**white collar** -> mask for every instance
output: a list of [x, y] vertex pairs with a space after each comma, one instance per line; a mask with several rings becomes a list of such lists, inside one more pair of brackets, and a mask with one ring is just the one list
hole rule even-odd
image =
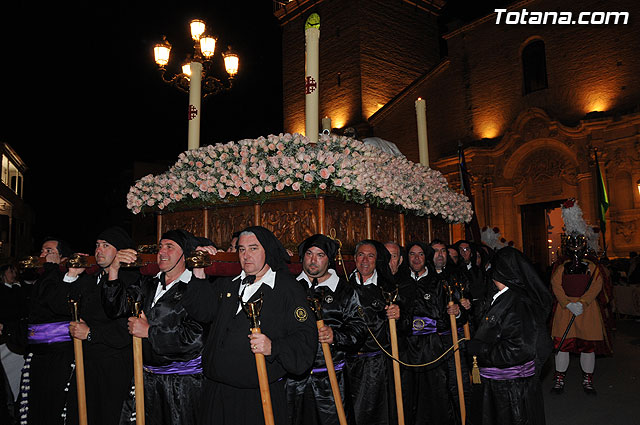
[[428, 275], [428, 270], [425, 266], [425, 268], [422, 274], [419, 274], [411, 270], [411, 277], [416, 281], [423, 277]]
[[[263, 276], [259, 281], [253, 283], [262, 283], [268, 285], [272, 290], [275, 286], [275, 282], [276, 272], [269, 267], [269, 269]], [[243, 269], [240, 275], [236, 276], [233, 280], [234, 281], [238, 279], [243, 280], [247, 276]], [[256, 288], [260, 286], [261, 285], [256, 285]]]
[[[339, 282], [339, 278], [336, 272], [332, 269], [328, 269], [327, 272], [331, 275], [327, 280], [318, 283], [317, 287], [324, 286], [329, 288], [333, 292], [335, 292], [337, 288]], [[310, 288], [312, 285], [311, 279], [308, 276], [303, 270], [297, 278], [298, 281], [305, 280], [308, 284]]]
[[368, 285], [372, 284], [377, 286], [377, 280], [378, 276], [377, 274], [377, 270], [374, 270], [374, 273], [363, 283], [361, 283], [360, 278], [360, 274], [357, 269], [354, 272], [357, 284], [360, 284], [365, 286]]
[[[171, 282], [170, 283], [166, 282], [166, 285], [165, 285], [167, 289], [175, 283], [179, 281], [186, 282], [184, 283], [189, 283], [192, 277], [192, 271], [188, 269], [185, 269], [185, 270], [178, 278]], [[160, 277], [163, 272], [159, 272], [156, 276], [156, 278], [160, 278]]]
[[493, 296], [492, 305], [496, 300], [496, 299], [504, 293], [510, 288], [508, 287], [506, 287], [504, 288], [498, 292]]
[[10, 287], [8, 288], [13, 288], [14, 286], [17, 287], [21, 287], [21, 284], [19, 282], [15, 282], [12, 284], [5, 282], [4, 281], [5, 286]]
[[[185, 270], [178, 278], [171, 282], [165, 284], [164, 289], [161, 282], [158, 282], [158, 284], [154, 298], [152, 302], [152, 308], [156, 304], [158, 300], [178, 282], [183, 281], [181, 282], [189, 283], [192, 277], [192, 273], [189, 269], [185, 269]], [[159, 272], [156, 276], [156, 278], [160, 278], [160, 277], [163, 272]]]

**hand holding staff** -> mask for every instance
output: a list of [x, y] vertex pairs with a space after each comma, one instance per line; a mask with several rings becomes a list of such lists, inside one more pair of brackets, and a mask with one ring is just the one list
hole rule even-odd
[[[86, 404], [85, 381], [84, 366], [83, 355], [82, 340], [75, 337], [73, 338], [76, 369], [77, 399], [78, 405], [79, 425], [87, 425], [87, 411]], [[78, 302], [74, 300], [69, 300], [69, 303], [72, 309], [73, 321], [76, 322], [80, 322], [78, 311]]]
[[404, 413], [402, 393], [400, 369], [399, 358], [399, 353], [397, 337], [396, 321], [399, 317], [400, 314], [399, 307], [392, 303], [396, 300], [398, 293], [397, 287], [394, 292], [388, 293], [383, 291], [383, 295], [387, 303], [387, 307], [386, 307], [389, 324], [392, 353], [394, 359], [393, 364], [395, 391], [398, 420], [398, 425], [404, 425]]
[[457, 331], [456, 314], [453, 314], [450, 310], [454, 305], [451, 287], [449, 287], [449, 300], [448, 307], [451, 325], [451, 332], [454, 349], [454, 354], [459, 401], [462, 425], [464, 425], [466, 420], [466, 412], [461, 367], [461, 362], [459, 348]]
[[243, 302], [241, 297], [240, 301], [243, 309], [251, 321], [251, 329], [252, 335], [250, 335], [252, 346], [252, 350], [255, 356], [264, 417], [265, 425], [275, 425], [272, 407], [269, 384], [264, 354], [255, 351], [259, 350], [264, 352], [265, 348], [270, 352], [270, 340], [262, 334], [259, 325], [259, 316], [263, 300], [261, 295], [259, 300], [252, 302]]
[[[329, 345], [327, 342], [321, 342], [322, 349], [334, 399], [340, 425], [346, 425], [347, 423], [346, 416], [343, 405], [338, 382], [332, 357]], [[319, 331], [326, 326], [322, 318], [321, 301], [317, 298], [309, 298], [310, 304], [316, 315], [317, 321], [317, 326]]]
[[[142, 339], [134, 334], [133, 338], [134, 379], [135, 391], [136, 423], [136, 425], [145, 425], [144, 393], [143, 362], [142, 349]], [[144, 314], [141, 309], [141, 303], [138, 301], [132, 303], [132, 311], [135, 318], [144, 317]], [[130, 324], [130, 333], [131, 331], [131, 322]]]

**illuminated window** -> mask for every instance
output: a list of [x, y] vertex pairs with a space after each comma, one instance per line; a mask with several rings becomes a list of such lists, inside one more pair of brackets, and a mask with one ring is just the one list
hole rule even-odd
[[545, 89], [548, 87], [547, 76], [545, 50], [545, 46], [543, 40], [535, 40], [525, 46], [522, 52], [523, 78], [524, 88], [524, 94], [526, 94]]

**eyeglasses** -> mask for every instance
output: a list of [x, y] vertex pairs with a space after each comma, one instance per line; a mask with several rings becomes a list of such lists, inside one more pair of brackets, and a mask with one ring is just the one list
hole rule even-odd
[[471, 251], [471, 248], [460, 248], [460, 250], [465, 252], [470, 251]]

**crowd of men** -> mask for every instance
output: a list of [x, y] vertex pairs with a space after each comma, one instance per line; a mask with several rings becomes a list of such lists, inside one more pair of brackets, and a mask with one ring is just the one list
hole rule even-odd
[[[403, 247], [395, 242], [359, 241], [353, 254], [355, 270], [346, 274], [335, 262], [339, 244], [320, 233], [301, 242], [298, 251], [303, 271], [295, 277], [289, 271], [290, 254], [269, 230], [255, 225], [234, 234], [231, 249], [237, 251], [242, 272], [234, 277], [207, 276], [204, 268], [187, 268], [186, 256], [197, 249], [215, 255], [218, 251], [210, 241], [177, 228], [163, 234], [158, 244], [157, 275], [147, 275], [121, 265], [134, 263], [138, 255], [130, 236], [120, 227], [109, 227], [96, 237], [94, 270], [62, 266], [72, 251], [62, 239], [49, 238], [42, 243], [43, 264], [30, 287], [28, 305], [18, 294], [9, 302], [11, 313], [3, 308], [2, 337], [19, 346], [22, 374], [6, 371], [11, 378], [16, 410], [5, 412], [9, 420], [29, 425], [78, 423], [73, 337], [83, 343], [88, 423], [92, 425], [135, 423], [137, 414], [133, 381], [132, 336], [141, 338], [144, 369], [144, 413], [147, 424], [263, 424], [264, 400], [256, 368], [256, 355], [264, 355], [272, 413], [276, 424], [339, 424], [341, 420], [330, 377], [334, 370], [344, 415], [349, 425], [397, 424], [398, 412], [391, 355], [393, 337], [398, 341], [404, 423], [408, 425], [470, 423], [545, 423], [538, 378], [540, 367], [550, 352], [551, 339], [545, 323], [551, 308], [552, 296], [524, 255], [511, 247], [497, 251], [462, 240], [451, 246], [440, 240], [412, 242]], [[253, 328], [246, 306], [259, 303], [259, 332]], [[483, 378], [481, 391], [470, 380], [474, 356]], [[79, 320], [71, 318], [68, 299], [78, 300]], [[454, 335], [461, 340], [458, 363], [452, 350]], [[138, 302], [143, 312], [132, 315], [132, 304]], [[397, 333], [390, 331], [390, 320], [397, 322]], [[327, 364], [327, 346], [332, 360]]]

